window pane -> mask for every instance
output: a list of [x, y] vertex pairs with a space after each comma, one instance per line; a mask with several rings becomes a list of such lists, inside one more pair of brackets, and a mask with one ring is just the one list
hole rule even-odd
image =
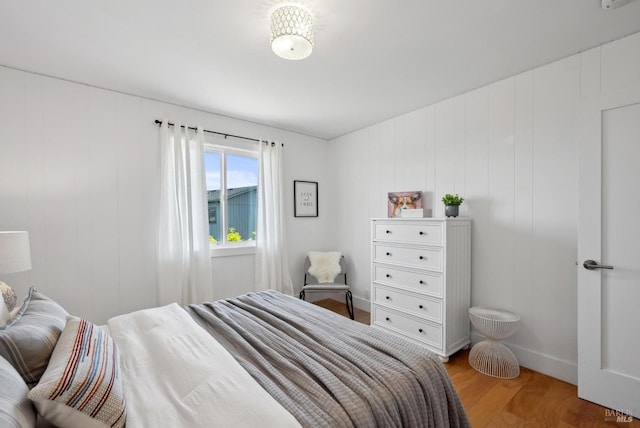
[[221, 182], [221, 157], [219, 153], [211, 152], [205, 152], [204, 157], [208, 203], [209, 228], [210, 242], [221, 242], [220, 230], [222, 221], [221, 214], [220, 196]]
[[258, 173], [258, 159], [251, 157], [232, 155], [227, 155], [226, 161], [227, 177], [227, 211], [228, 219], [227, 223], [229, 227], [227, 235], [228, 242], [254, 240], [256, 231], [256, 216]]

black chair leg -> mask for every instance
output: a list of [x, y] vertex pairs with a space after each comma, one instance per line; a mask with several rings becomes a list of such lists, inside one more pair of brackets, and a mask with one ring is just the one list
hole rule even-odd
[[352, 294], [350, 290], [346, 290], [346, 300], [347, 310], [351, 319], [354, 320], [354, 310], [353, 305]]
[[305, 291], [303, 290], [301, 290], [299, 294], [299, 299], [304, 300], [305, 300]]

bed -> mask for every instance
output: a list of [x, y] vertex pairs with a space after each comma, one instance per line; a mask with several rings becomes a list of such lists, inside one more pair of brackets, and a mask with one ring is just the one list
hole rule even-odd
[[[21, 372], [28, 400], [17, 400], [25, 409], [33, 402], [39, 413], [60, 426], [102, 427], [107, 426], [148, 427], [162, 426], [181, 427], [216, 426], [305, 427], [394, 426], [417, 427], [437, 426], [448, 427], [471, 426], [441, 361], [423, 348], [295, 298], [273, 291], [264, 291], [213, 302], [182, 307], [175, 304], [135, 312], [110, 319], [107, 326], [100, 327], [65, 313], [65, 320], [41, 375]], [[0, 354], [9, 361], [14, 347], [2, 334], [20, 326], [15, 323], [0, 331]], [[51, 300], [33, 290], [30, 295], [31, 304]], [[56, 308], [52, 311], [59, 318], [64, 310]], [[28, 311], [24, 311], [21, 318], [29, 320]]]

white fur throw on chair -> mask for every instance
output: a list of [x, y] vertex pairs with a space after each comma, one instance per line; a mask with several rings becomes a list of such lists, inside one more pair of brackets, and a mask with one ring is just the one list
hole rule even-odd
[[340, 261], [342, 257], [342, 252], [324, 252], [312, 251], [308, 253], [310, 261], [309, 273], [316, 277], [319, 283], [334, 283], [335, 277], [341, 272]]

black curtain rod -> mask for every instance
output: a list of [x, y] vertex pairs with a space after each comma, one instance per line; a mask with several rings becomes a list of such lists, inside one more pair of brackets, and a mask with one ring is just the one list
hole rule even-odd
[[[224, 136], [225, 140], [228, 136], [229, 137], [247, 140], [257, 142], [263, 142], [266, 144], [270, 143], [266, 140], [261, 140], [253, 138], [241, 136], [225, 133], [214, 131], [203, 129], [204, 132], [219, 135]], [[156, 119], [155, 122], [156, 124], [161, 125], [163, 121]], [[197, 131], [197, 128], [193, 127], [188, 127], [189, 130]], [[167, 122], [168, 126], [175, 126], [175, 123]], [[276, 142], [271, 142], [272, 146], [274, 146]], [[185, 128], [185, 125], [181, 125], [182, 128]], [[284, 146], [284, 144], [281, 145]]]

